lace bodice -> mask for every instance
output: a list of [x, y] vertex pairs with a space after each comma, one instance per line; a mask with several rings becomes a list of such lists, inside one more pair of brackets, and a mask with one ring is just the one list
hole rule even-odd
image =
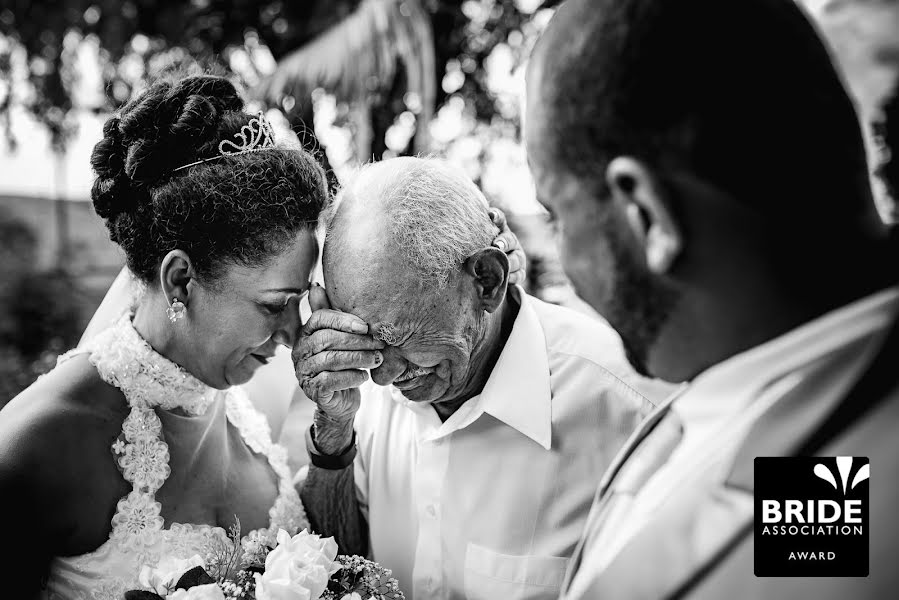
[[262, 545], [274, 545], [278, 529], [284, 529], [293, 534], [308, 526], [302, 504], [292, 482], [285, 448], [272, 442], [268, 421], [252, 405], [242, 389], [216, 390], [205, 385], [183, 369], [157, 353], [143, 340], [131, 324], [131, 315], [125, 315], [112, 327], [98, 335], [85, 346], [60, 357], [60, 363], [74, 355], [86, 353], [104, 381], [120, 389], [128, 401], [130, 412], [124, 421], [121, 434], [111, 445], [112, 454], [123, 476], [132, 486], [132, 490], [118, 502], [108, 541], [91, 553], [74, 557], [58, 557], [52, 561], [45, 597], [52, 600], [121, 600], [126, 590], [138, 588], [138, 576], [143, 565], [154, 565], [164, 556], [187, 558], [195, 554], [207, 557], [218, 544], [228, 541], [226, 530], [217, 526], [175, 523], [166, 528], [155, 494], [170, 475], [169, 452], [157, 410], [181, 409], [189, 415], [202, 415], [212, 406], [222, 401], [228, 419], [252, 451], [265, 456], [278, 478], [278, 496], [269, 512], [269, 527], [251, 532], [242, 539], [244, 554], [254, 555]]

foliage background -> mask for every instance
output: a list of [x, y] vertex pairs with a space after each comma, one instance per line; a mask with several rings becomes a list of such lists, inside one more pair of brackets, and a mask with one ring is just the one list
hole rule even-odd
[[[335, 184], [365, 160], [418, 152], [441, 153], [463, 166], [497, 204], [506, 208], [522, 238], [529, 238], [534, 289], [566, 289], [558, 260], [540, 258], [541, 253], [554, 255], [544, 218], [535, 203], [520, 142], [520, 108], [524, 59], [552, 13], [554, 1], [526, 0], [324, 0], [297, 2], [262, 0], [71, 0], [67, 2], [14, 0], [0, 5], [0, 127], [9, 153], [28, 140], [17, 139], [12, 115], [22, 109], [48, 133], [50, 151], [57, 158], [46, 161], [51, 174], [72, 152], [84, 114], [106, 117], [157, 74], [170, 69], [219, 72], [233, 76], [282, 131], [288, 128], [329, 167]], [[20, 256], [19, 266], [7, 273], [0, 310], [4, 334], [0, 336], [0, 379], [9, 383], [0, 392], [0, 405], [51, 364], [55, 353], [76, 343], [81, 330], [116, 270], [109, 265], [119, 259], [116, 249], [84, 261], [84, 237], [103, 235], [84, 223], [81, 207], [66, 201], [31, 227], [18, 208], [0, 217], [5, 227], [32, 232], [30, 250], [3, 238], [4, 253]], [[22, 303], [35, 307], [24, 313]]]
[[[232, 75], [281, 130], [289, 128], [328, 165], [335, 183], [351, 174], [354, 165], [367, 160], [418, 152], [438, 152], [464, 168], [495, 204], [504, 207], [530, 258], [529, 290], [549, 300], [582, 308], [564, 277], [554, 245], [552, 227], [536, 203], [521, 143], [521, 110], [524, 63], [559, 0], [65, 0], [0, 0], [0, 134], [10, 155], [26, 140], [17, 139], [13, 115], [25, 113], [48, 134], [50, 155], [40, 167], [64, 189], [63, 161], [70, 156], [87, 169], [85, 148], [77, 148], [78, 128], [86, 113], [106, 117], [156, 74], [169, 69], [214, 70]], [[0, 199], [0, 405], [52, 364], [56, 353], [74, 344], [122, 260], [97, 224], [89, 219], [89, 207], [61, 201], [61, 192], [55, 202], [33, 198], [33, 211], [24, 211], [21, 197]], [[866, 124], [882, 120], [881, 104], [894, 87], [899, 56], [899, 5], [893, 0], [800, 0], [811, 12], [834, 49]], [[871, 165], [886, 164], [890, 155], [883, 136], [870, 135]], [[898, 214], [884, 187], [877, 184], [884, 218], [895, 219]]]

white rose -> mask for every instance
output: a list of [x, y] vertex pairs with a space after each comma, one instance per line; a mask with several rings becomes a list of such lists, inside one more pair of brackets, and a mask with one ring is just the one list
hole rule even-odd
[[186, 589], [179, 589], [168, 596], [166, 600], [225, 600], [225, 597], [220, 587], [216, 583], [197, 586]]
[[265, 563], [265, 573], [256, 575], [256, 600], [319, 600], [326, 588], [331, 575], [341, 568], [340, 563], [334, 562], [339, 548], [333, 538], [321, 538], [304, 530], [292, 538], [283, 530], [279, 530], [277, 537], [278, 546], [268, 554]]
[[342, 600], [363, 600], [360, 594], [356, 593], [357, 592], [352, 592], [352, 593], [344, 595], [341, 599]]
[[139, 575], [139, 583], [144, 589], [151, 590], [164, 597], [175, 588], [176, 584], [186, 572], [198, 566], [205, 569], [205, 562], [198, 554], [186, 559], [178, 559], [171, 557], [164, 557], [154, 569], [144, 564]]

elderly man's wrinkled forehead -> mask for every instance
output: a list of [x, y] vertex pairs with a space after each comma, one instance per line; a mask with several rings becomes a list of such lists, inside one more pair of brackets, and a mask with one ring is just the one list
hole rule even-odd
[[449, 289], [428, 289], [394, 256], [379, 251], [368, 255], [347, 253], [333, 260], [326, 261], [324, 275], [328, 297], [334, 309], [350, 313], [364, 320], [371, 327], [370, 334], [390, 345], [397, 345], [411, 333], [421, 328], [433, 314], [446, 310], [455, 301]]
[[327, 276], [330, 269], [341, 268], [339, 272], [331, 274], [341, 275], [343, 269], [366, 272], [373, 265], [382, 263], [385, 257], [381, 256], [389, 229], [388, 217], [384, 200], [395, 185], [396, 170], [387, 160], [364, 167], [351, 177], [322, 218], [325, 229], [325, 238], [323, 252], [323, 264]]
[[382, 161], [368, 166], [349, 182], [329, 216], [323, 258], [325, 280], [333, 305], [341, 310], [365, 311], [378, 318], [386, 319], [388, 310], [394, 313], [405, 307], [448, 297], [447, 288], [459, 278], [465, 259], [481, 248], [488, 246], [498, 231], [491, 222], [485, 197], [464, 174], [439, 160], [404, 157]]
[[388, 229], [376, 189], [366, 185], [363, 178], [355, 182], [359, 187], [348, 187], [339, 196], [337, 205], [332, 208], [328, 220], [322, 259], [324, 280], [328, 294], [334, 308], [350, 312], [362, 305], [369, 305], [378, 297], [383, 298], [388, 289], [397, 287], [396, 276], [401, 274], [396, 268], [388, 253], [384, 252], [384, 243]]
[[338, 196], [325, 218], [326, 233], [323, 251], [323, 265], [325, 282], [333, 301], [337, 300], [341, 310], [393, 300], [405, 294], [406, 287], [416, 281], [403, 254], [391, 240], [391, 215], [385, 199], [398, 192], [403, 165], [389, 160], [368, 165], [352, 177]]

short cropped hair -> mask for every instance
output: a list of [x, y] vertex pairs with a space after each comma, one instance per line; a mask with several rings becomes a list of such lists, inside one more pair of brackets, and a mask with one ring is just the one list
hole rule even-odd
[[362, 167], [338, 196], [334, 204], [326, 210], [323, 219], [326, 230], [326, 246], [333, 244], [342, 234], [334, 226], [337, 206], [352, 197], [357, 210], [367, 213], [378, 211], [386, 223], [392, 249], [406, 258], [411, 269], [417, 273], [422, 284], [442, 288], [447, 284], [454, 270], [461, 269], [466, 259], [480, 249], [490, 245], [498, 231], [490, 219], [488, 202], [481, 191], [464, 173], [442, 160], [434, 158], [401, 157], [369, 164]]
[[834, 224], [858, 217], [870, 209], [869, 175], [859, 120], [829, 54], [812, 25], [792, 0], [571, 0], [561, 7], [535, 52], [543, 75], [530, 102], [541, 102], [540, 153], [548, 153], [552, 164], [604, 190], [604, 168], [613, 157], [628, 154], [661, 171], [684, 169], [717, 186], [764, 214], [800, 219], [807, 223]]

